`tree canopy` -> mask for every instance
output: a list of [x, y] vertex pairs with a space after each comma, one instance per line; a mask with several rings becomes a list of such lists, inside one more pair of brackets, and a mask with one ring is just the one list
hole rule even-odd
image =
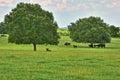
[[6, 28], [3, 22], [1, 22], [0, 25], [0, 34], [6, 34], [7, 32]]
[[19, 3], [16, 8], [12, 9], [12, 11], [8, 14], [5, 16], [4, 22], [7, 27], [7, 29], [9, 36], [8, 41], [12, 43], [21, 44], [33, 44], [34, 48], [34, 51], [36, 51], [36, 45], [39, 44], [50, 44], [57, 45], [59, 43], [58, 38], [59, 40], [59, 35], [57, 34], [57, 30], [58, 26], [56, 22], [55, 23], [53, 15], [52, 13], [42, 9], [40, 5], [36, 4], [24, 3]]
[[109, 33], [108, 25], [99, 17], [95, 17], [91, 16], [89, 18], [85, 18], [77, 20], [75, 23], [71, 23], [68, 27], [68, 28], [70, 32], [70, 37], [73, 41], [78, 42], [83, 42], [87, 43], [85, 42], [92, 43], [106, 43], [111, 41], [111, 37]]
[[113, 25], [109, 26], [110, 31], [110, 35], [113, 37], [118, 37], [119, 35], [118, 34], [120, 30], [119, 27], [114, 27], [116, 26]]

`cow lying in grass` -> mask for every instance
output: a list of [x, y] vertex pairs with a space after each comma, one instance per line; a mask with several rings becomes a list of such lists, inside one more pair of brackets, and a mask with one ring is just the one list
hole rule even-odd
[[46, 48], [46, 51], [50, 52], [52, 51], [48, 48]]

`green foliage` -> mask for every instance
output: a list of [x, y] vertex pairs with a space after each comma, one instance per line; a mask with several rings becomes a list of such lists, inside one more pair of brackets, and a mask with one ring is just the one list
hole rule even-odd
[[[62, 36], [60, 40], [60, 44], [58, 46], [50, 45], [36, 45], [40, 48], [37, 49], [39, 50], [35, 52], [31, 50], [31, 46], [33, 45], [19, 45], [7, 43], [7, 38], [0, 38], [0, 80], [119, 80], [120, 78], [120, 38], [112, 38], [111, 43], [107, 43], [106, 46], [108, 47], [104, 48], [89, 48], [85, 46], [89, 44], [83, 43], [77, 43], [78, 46], [79, 44], [79, 48], [74, 49], [74, 48], [70, 46], [70, 47], [63, 46], [65, 40], [71, 41], [71, 39], [67, 36]], [[46, 52], [44, 48], [48, 47], [53, 51], [49, 52]]]
[[58, 29], [57, 31], [60, 36], [69, 36], [70, 34], [71, 33], [67, 30], [69, 29]]
[[46, 11], [42, 9], [40, 5], [36, 4], [23, 3], [19, 3], [16, 8], [12, 9], [12, 10], [9, 14], [5, 16], [5, 24], [7, 27], [9, 35], [9, 42], [19, 44], [33, 44], [34, 48], [35, 51], [36, 49], [36, 44], [50, 44], [57, 45], [59, 43], [58, 38], [59, 40], [59, 35], [57, 34], [57, 30], [58, 26], [56, 22], [55, 23], [54, 18], [51, 12]]
[[118, 33], [118, 37], [120, 37], [120, 30]]
[[105, 23], [103, 21], [100, 17], [94, 17], [90, 16], [92, 17], [80, 19], [75, 22], [76, 23], [71, 23], [68, 27], [68, 28], [70, 32], [70, 38], [74, 41], [78, 42], [82, 42], [97, 43], [103, 43], [101, 42], [106, 43], [111, 41], [111, 38], [109, 32], [108, 25]]
[[7, 30], [5, 25], [2, 21], [0, 24], [0, 34], [6, 34], [7, 32]]
[[119, 35], [119, 31], [120, 31], [119, 27], [114, 27], [116, 26], [112, 25], [109, 27], [110, 31], [110, 35], [113, 37], [118, 37]]

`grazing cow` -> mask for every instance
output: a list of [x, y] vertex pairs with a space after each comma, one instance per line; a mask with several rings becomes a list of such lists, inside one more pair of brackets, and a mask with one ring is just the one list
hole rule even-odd
[[77, 45], [73, 45], [74, 48], [77, 48]]
[[105, 48], [105, 44], [104, 43], [100, 43], [96, 45], [93, 46], [96, 47], [101, 48]]
[[48, 48], [46, 48], [46, 51], [50, 52], [52, 51]]
[[71, 45], [71, 43], [67, 42], [65, 42], [64, 45], [67, 46]]
[[94, 46], [92, 42], [89, 46], [88, 44], [89, 47], [93, 48]]
[[96, 47], [100, 48], [100, 45], [96, 44], [93, 46]]
[[8, 37], [4, 34], [1, 34], [1, 37]]

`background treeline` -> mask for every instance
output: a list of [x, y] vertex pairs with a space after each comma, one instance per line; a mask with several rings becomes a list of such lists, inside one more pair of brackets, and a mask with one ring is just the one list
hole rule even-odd
[[[109, 30], [111, 37], [120, 37], [120, 27], [117, 27], [113, 25], [110, 25], [109, 28]], [[57, 31], [60, 36], [69, 36], [70, 34], [69, 30], [66, 28], [59, 28]], [[6, 30], [4, 25], [1, 21], [0, 26], [0, 36], [4, 36], [2, 35], [7, 34], [7, 30]]]
[[[120, 37], [120, 27], [117, 27], [113, 25], [110, 25], [109, 28], [109, 30], [111, 37]], [[60, 36], [69, 36], [70, 34], [69, 30], [66, 28], [59, 28], [57, 31]], [[6, 33], [7, 35], [7, 29], [6, 31], [5, 27], [1, 21], [0, 26], [0, 36], [2, 37], [3, 35], [3, 38]]]
[[[120, 37], [120, 27], [117, 27], [113, 25], [110, 25], [109, 28], [109, 30], [111, 37]], [[66, 28], [59, 28], [58, 31], [57, 31], [60, 36], [69, 36], [70, 34], [69, 30]]]
[[111, 37], [120, 37], [120, 27], [116, 27], [113, 25], [111, 25], [110, 27], [109, 25], [109, 29]]

